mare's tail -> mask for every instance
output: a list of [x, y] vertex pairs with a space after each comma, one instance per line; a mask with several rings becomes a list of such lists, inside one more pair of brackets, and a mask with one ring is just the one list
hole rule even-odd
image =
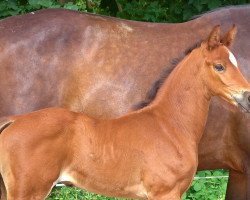
[[[3, 179], [0, 173], [0, 200], [7, 200], [7, 194]], [[7, 128], [12, 122], [13, 124], [13, 120], [12, 120], [8, 118], [1, 118], [0, 121], [0, 134], [1, 134], [3, 130]], [[1, 163], [1, 159], [0, 161]]]

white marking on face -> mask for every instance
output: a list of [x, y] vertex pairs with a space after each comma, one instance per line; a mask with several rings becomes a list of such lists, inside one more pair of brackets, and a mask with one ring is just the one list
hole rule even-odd
[[237, 67], [238, 67], [236, 58], [235, 57], [231, 51], [229, 50], [228, 49], [229, 55], [229, 59], [234, 66]]

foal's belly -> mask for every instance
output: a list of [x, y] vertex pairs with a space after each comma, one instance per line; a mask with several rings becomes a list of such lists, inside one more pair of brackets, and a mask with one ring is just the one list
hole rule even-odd
[[[68, 167], [68, 169], [63, 171], [58, 180], [62, 182], [69, 182], [78, 187], [95, 193], [113, 197], [147, 199], [151, 192], [148, 187], [152, 184], [161, 188], [165, 188], [167, 192], [178, 191], [175, 193], [183, 193], [189, 186], [195, 173], [196, 167], [185, 162], [185, 167], [179, 167], [173, 168], [171, 162], [166, 166], [162, 166], [162, 160], [158, 162], [153, 162], [159, 167], [152, 167], [156, 165], [151, 165], [145, 168], [139, 165], [136, 166], [130, 163], [123, 162], [120, 160], [112, 163], [109, 159], [109, 162], [100, 164], [98, 163], [92, 164], [88, 159], [77, 164], [73, 164], [74, 167]], [[146, 176], [148, 180], [144, 180]]]
[[[73, 170], [67, 170], [60, 175], [57, 182], [62, 182], [62, 183], [66, 182], [67, 184], [70, 183], [77, 187], [99, 194], [100, 194], [112, 197], [131, 198], [147, 199], [147, 192], [142, 182], [143, 181], [139, 181], [129, 180], [128, 177], [127, 177], [123, 179], [121, 178], [117, 180], [115, 175], [115, 171], [113, 175], [105, 175], [105, 173], [101, 175], [96, 175], [93, 173], [89, 174], [78, 173], [77, 171]], [[131, 179], [133, 179], [132, 176]]]

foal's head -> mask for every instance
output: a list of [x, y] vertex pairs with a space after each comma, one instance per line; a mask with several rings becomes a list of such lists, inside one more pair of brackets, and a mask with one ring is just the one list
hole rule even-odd
[[236, 34], [236, 28], [234, 25], [232, 28], [224, 37], [220, 38], [220, 26], [216, 26], [212, 31], [206, 41], [202, 42], [200, 49], [202, 54], [204, 58], [204, 61], [202, 69], [202, 73], [204, 73], [204, 77], [203, 81], [207, 86], [209, 95], [218, 95], [223, 97], [227, 101], [232, 104], [239, 106], [243, 111], [248, 112], [250, 111], [249, 107], [250, 105], [250, 86], [241, 73], [238, 66], [236, 59], [232, 53], [228, 48], [232, 44]]

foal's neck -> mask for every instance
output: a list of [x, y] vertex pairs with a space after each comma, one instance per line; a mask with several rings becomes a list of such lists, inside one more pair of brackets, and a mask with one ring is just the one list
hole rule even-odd
[[203, 61], [201, 53], [199, 49], [195, 50], [180, 63], [170, 75], [164, 83], [159, 91], [157, 96], [155, 100], [152, 104], [152, 109], [156, 111], [162, 116], [162, 120], [166, 120], [166, 124], [178, 128], [174, 130], [177, 130], [180, 134], [184, 134], [191, 139], [198, 143], [202, 135], [207, 117], [209, 105], [209, 102], [211, 97], [206, 90], [206, 88], [202, 80], [202, 71], [200, 66], [203, 65], [204, 59]]

